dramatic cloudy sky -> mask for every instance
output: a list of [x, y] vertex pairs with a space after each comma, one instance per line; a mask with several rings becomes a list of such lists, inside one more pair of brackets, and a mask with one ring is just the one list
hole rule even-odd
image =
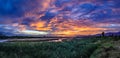
[[104, 31], [105, 32], [116, 32], [120, 31], [120, 0], [0, 0], [0, 33], [3, 33], [9, 35], [70, 35], [68, 36], [77, 35], [91, 35], [100, 33]]

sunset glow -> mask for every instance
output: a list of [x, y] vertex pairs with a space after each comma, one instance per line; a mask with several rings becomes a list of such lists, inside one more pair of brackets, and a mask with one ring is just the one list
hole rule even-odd
[[10, 0], [0, 0], [0, 32], [8, 35], [10, 34], [17, 35], [21, 34], [36, 35], [57, 35], [68, 36], [85, 35], [93, 35], [98, 34], [102, 32], [116, 32], [120, 31], [120, 6], [119, 0], [82, 0]]

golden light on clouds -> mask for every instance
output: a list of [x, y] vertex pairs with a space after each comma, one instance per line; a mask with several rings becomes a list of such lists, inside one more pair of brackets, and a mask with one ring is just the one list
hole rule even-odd
[[[74, 20], [70, 20], [62, 21], [61, 23], [61, 20], [56, 18], [53, 19], [49, 21], [51, 22], [47, 23], [46, 21], [41, 21], [41, 20], [30, 24], [30, 26], [34, 28], [36, 30], [43, 31], [47, 31], [52, 33], [50, 34], [56, 35], [69, 36], [84, 35], [92, 35], [100, 33], [108, 29], [106, 28], [100, 28], [92, 26], [88, 26], [82, 23], [84, 21]], [[86, 21], [85, 20], [86, 24], [90, 24], [86, 22], [90, 22], [91, 21]], [[53, 28], [55, 29], [52, 29]]]

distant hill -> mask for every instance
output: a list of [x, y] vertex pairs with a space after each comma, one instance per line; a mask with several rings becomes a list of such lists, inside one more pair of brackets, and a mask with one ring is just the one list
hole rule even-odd
[[[118, 32], [111, 32], [105, 33], [105, 36], [120, 36], [120, 31]], [[101, 36], [101, 34], [97, 34], [94, 36]]]

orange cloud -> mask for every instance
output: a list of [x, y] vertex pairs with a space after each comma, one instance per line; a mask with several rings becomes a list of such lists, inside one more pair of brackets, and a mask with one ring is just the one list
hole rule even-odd
[[[38, 21], [31, 24], [32, 28], [33, 26], [35, 30], [46, 31], [51, 31], [51, 34], [57, 35], [68, 36], [84, 35], [91, 35], [100, 33], [108, 29], [104, 28], [100, 28], [96, 27], [90, 25], [90, 26], [83, 24], [83, 22], [87, 24], [89, 24], [90, 21], [86, 21], [74, 20], [65, 20], [61, 22], [62, 19], [53, 18], [55, 19], [50, 19], [52, 20], [48, 23], [44, 21]], [[55, 29], [52, 29], [53, 28]]]
[[55, 32], [54, 33], [54, 34], [61, 35], [71, 36], [80, 35], [92, 35], [100, 33], [103, 31], [108, 30], [104, 28], [100, 28], [90, 27], [78, 27], [74, 26], [73, 28], [69, 29], [70, 28], [62, 30], [58, 30]]
[[31, 23], [30, 26], [34, 28], [33, 29], [37, 30], [46, 31], [50, 31], [51, 30], [50, 27], [46, 27], [46, 22], [44, 21], [39, 21], [37, 22]]

